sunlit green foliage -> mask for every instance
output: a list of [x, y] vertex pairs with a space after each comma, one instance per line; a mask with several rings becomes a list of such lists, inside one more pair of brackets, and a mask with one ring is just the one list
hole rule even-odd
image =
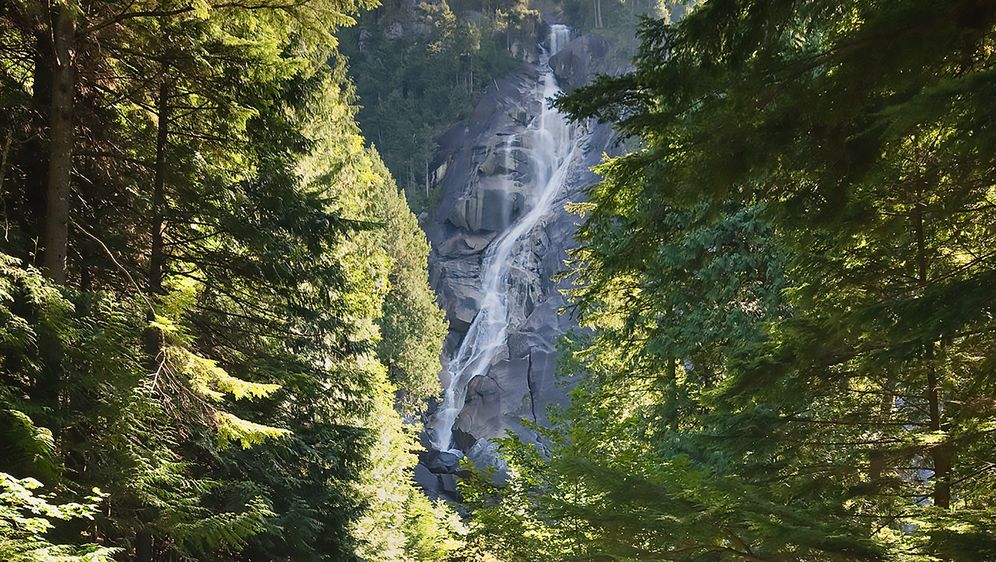
[[569, 344], [570, 370], [587, 374], [561, 424], [550, 431], [551, 451], [544, 457], [519, 444], [507, 444], [513, 483], [484, 505], [473, 540], [514, 542], [515, 525], [539, 525], [547, 560], [988, 560], [994, 556], [993, 520], [994, 455], [993, 297], [996, 174], [992, 75], [995, 8], [991, 3], [906, 1], [880, 2], [707, 2], [675, 26], [653, 20], [643, 27], [641, 51], [632, 74], [601, 80], [559, 102], [577, 118], [602, 118], [641, 142], [639, 150], [606, 163], [583, 211], [582, 245], [572, 264], [583, 325], [596, 329]]
[[418, 447], [413, 428], [404, 424], [393, 404], [393, 385], [386, 381], [382, 370], [373, 374], [382, 388], [378, 400], [366, 422], [368, 427], [377, 431], [377, 437], [372, 449], [370, 465], [363, 471], [360, 484], [360, 493], [369, 498], [370, 508], [355, 524], [354, 533], [363, 541], [358, 551], [363, 559], [378, 562], [426, 562], [451, 560], [453, 555], [463, 548], [464, 527], [458, 516], [445, 503], [429, 501], [412, 480], [412, 471], [418, 460], [413, 451]]
[[[15, 482], [45, 482], [52, 531], [4, 534], [11, 556], [56, 544], [49, 552], [96, 561], [108, 555], [140, 562], [191, 560], [354, 560], [363, 539], [352, 532], [361, 515], [407, 506], [378, 504], [361, 481], [370, 463], [388, 462], [374, 444], [389, 445], [390, 458], [410, 459], [410, 435], [391, 406], [399, 399], [412, 412], [438, 391], [432, 384], [445, 325], [425, 280], [426, 244], [393, 181], [358, 132], [352, 89], [337, 54], [335, 33], [371, 3], [340, 0], [246, 4], [160, 1], [39, 3], [19, 0], [0, 7], [0, 181], [3, 203], [0, 272], [0, 467]], [[405, 553], [425, 550], [411, 541], [449, 541], [444, 509], [433, 509], [414, 517], [402, 531]], [[68, 220], [64, 224], [48, 205], [58, 195], [50, 162], [69, 159]], [[45, 265], [58, 248], [45, 246], [61, 228], [67, 239], [65, 271]], [[107, 493], [98, 510], [73, 508], [96, 487]], [[16, 508], [0, 515], [0, 525], [23, 527]], [[56, 123], [69, 124], [69, 143], [56, 143]], [[436, 535], [415, 528], [439, 521]], [[399, 474], [414, 503], [418, 492]], [[387, 415], [394, 430], [373, 422]], [[53, 89], [69, 89], [57, 104]], [[56, 54], [68, 42], [70, 57]]]
[[38, 493], [42, 483], [30, 478], [18, 479], [0, 471], [0, 558], [10, 562], [112, 562], [117, 550], [93, 544], [79, 546], [51, 544], [43, 536], [53, 528], [52, 520], [67, 520], [92, 517], [100, 498], [96, 496], [89, 498], [86, 504], [75, 503], [53, 504]]

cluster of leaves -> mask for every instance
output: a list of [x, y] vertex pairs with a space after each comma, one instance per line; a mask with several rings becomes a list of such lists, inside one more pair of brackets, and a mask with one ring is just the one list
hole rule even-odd
[[53, 504], [37, 492], [42, 486], [40, 482], [32, 478], [18, 479], [0, 471], [0, 556], [11, 562], [111, 562], [117, 550], [97, 545], [80, 546], [51, 544], [42, 536], [53, 527], [52, 521], [91, 518], [96, 509], [96, 503], [100, 498], [95, 496], [86, 504], [71, 503]]
[[[639, 149], [602, 165], [603, 182], [590, 189], [579, 249], [570, 268], [579, 284], [573, 295], [584, 325], [595, 330], [566, 341], [566, 369], [588, 375], [549, 437], [546, 455], [513, 440], [505, 443], [512, 482], [502, 489], [480, 478], [467, 491], [479, 506], [470, 541], [508, 560], [989, 560], [996, 556], [993, 527], [996, 474], [994, 285], [996, 278], [996, 116], [993, 112], [996, 5], [971, 1], [709, 1], [678, 23], [647, 21], [633, 73], [605, 79], [558, 101], [573, 117], [603, 119], [641, 142]], [[516, 542], [522, 528], [535, 540]]]
[[[426, 281], [427, 245], [409, 208], [375, 151], [367, 148], [356, 124], [355, 96], [335, 47], [335, 32], [370, 4], [348, 0], [278, 1], [257, 3], [154, 0], [41, 2], [18, 0], [0, 6], [0, 177], [3, 231], [0, 244], [0, 464], [6, 480], [0, 514], [0, 558], [101, 561], [110, 557], [147, 562], [186, 560], [414, 560], [433, 545], [443, 553], [459, 540], [447, 509], [429, 504], [400, 472], [392, 489], [406, 501], [380, 502], [370, 475], [411, 464], [412, 438], [394, 404], [414, 413], [437, 391], [438, 355], [446, 326]], [[35, 481], [44, 483], [51, 496], [32, 495]], [[381, 536], [404, 536], [400, 550]], [[95, 510], [94, 487], [106, 493]]]

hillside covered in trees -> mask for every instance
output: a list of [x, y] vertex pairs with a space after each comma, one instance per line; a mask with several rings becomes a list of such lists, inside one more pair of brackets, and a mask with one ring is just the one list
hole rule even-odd
[[[684, 561], [689, 562], [996, 561], [996, 2], [989, 0], [534, 0], [262, 0], [7, 0], [0, 5], [0, 562], [407, 562]], [[425, 218], [447, 207], [436, 181], [438, 141], [445, 132], [473, 125], [476, 107], [515, 71], [557, 98], [529, 115], [498, 115], [519, 127], [470, 174], [497, 179], [483, 190], [503, 205], [494, 226], [464, 222], [481, 283], [495, 247], [504, 265], [475, 315], [535, 302], [506, 289], [544, 238], [517, 237], [525, 225], [551, 222], [529, 211], [552, 203], [596, 125], [612, 128], [618, 156], [599, 155], [598, 180], [568, 205], [578, 224], [574, 249], [550, 285], [562, 288], [575, 329], [559, 340], [556, 368], [571, 382], [569, 404], [523, 422], [538, 438], [494, 438], [494, 458], [477, 466], [444, 442], [430, 444], [457, 460], [444, 468], [455, 501], [432, 500], [413, 475], [432, 434], [423, 424], [446, 403], [446, 365], [471, 360], [447, 356], [448, 319], [430, 282]], [[571, 36], [604, 42], [609, 74], [568, 88], [549, 56]]]
[[637, 48], [635, 33], [640, 16], [665, 14], [676, 3], [645, 0], [611, 1], [604, 1], [554, 0], [453, 0], [445, 2], [422, 2], [410, 0], [391, 0], [359, 16], [357, 24], [340, 33], [343, 52], [348, 56], [360, 101], [359, 122], [369, 142], [375, 145], [417, 213], [432, 210], [442, 195], [436, 184], [434, 157], [438, 146], [437, 139], [449, 128], [471, 119], [475, 104], [487, 89], [535, 55], [535, 43], [542, 40], [544, 28], [552, 22], [567, 24], [578, 34], [591, 30], [608, 39], [619, 67], [627, 67]]

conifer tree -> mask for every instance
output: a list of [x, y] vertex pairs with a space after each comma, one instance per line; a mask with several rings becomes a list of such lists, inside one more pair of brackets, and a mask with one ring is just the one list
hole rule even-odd
[[[992, 533], [993, 439], [992, 313], [994, 149], [991, 78], [994, 5], [986, 2], [705, 2], [679, 23], [647, 21], [633, 73], [600, 80], [558, 102], [577, 119], [599, 118], [640, 141], [638, 150], [602, 165], [603, 182], [591, 189], [574, 266], [582, 323], [597, 330], [570, 347], [576, 370], [587, 373], [562, 426], [552, 431], [549, 459], [509, 443], [512, 465], [531, 475], [520, 501], [522, 517], [561, 543], [547, 559], [839, 560], [843, 559], [976, 560], [995, 552]], [[481, 524], [476, 533], [485, 540], [503, 528]]]
[[[362, 148], [345, 67], [336, 58], [334, 31], [368, 4], [342, 0], [251, 4], [165, 1], [59, 3], [54, 7], [24, 0], [0, 7], [0, 93], [3, 157], [0, 161], [4, 233], [0, 246], [0, 401], [4, 412], [0, 432], [19, 438], [6, 441], [0, 468], [15, 487], [37, 477], [57, 500], [34, 501], [27, 492], [15, 498], [44, 508], [53, 517], [76, 513], [93, 519], [54, 521], [48, 537], [11, 535], [10, 552], [33, 552], [51, 542], [54, 555], [118, 556], [143, 562], [174, 560], [355, 560], [354, 522], [374, 506], [359, 485], [375, 440], [397, 438], [369, 422], [374, 407], [394, 403], [396, 393], [386, 381], [376, 384], [370, 374], [385, 372], [376, 354], [380, 343], [397, 374], [398, 392], [416, 406], [436, 391], [427, 384], [445, 328], [425, 282], [426, 245], [375, 154]], [[418, 317], [394, 318], [388, 343], [378, 336], [388, 297], [418, 309]], [[0, 513], [0, 528], [21, 524], [18, 503]], [[51, 51], [67, 48], [53, 28], [68, 20], [69, 58]], [[91, 487], [103, 489], [99, 509], [58, 507], [91, 504]], [[51, 435], [50, 451], [42, 456], [31, 433]], [[64, 240], [49, 233], [52, 224], [64, 226]]]

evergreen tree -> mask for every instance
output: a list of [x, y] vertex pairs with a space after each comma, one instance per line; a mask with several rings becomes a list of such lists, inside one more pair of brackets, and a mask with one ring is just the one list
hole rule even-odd
[[[597, 331], [570, 348], [576, 369], [587, 373], [561, 426], [551, 431], [553, 449], [546, 459], [515, 443], [507, 445], [513, 467], [530, 479], [491, 494], [520, 507], [513, 517], [551, 535], [549, 559], [789, 560], [893, 559], [983, 560], [992, 558], [993, 441], [992, 294], [994, 149], [991, 76], [994, 5], [984, 2], [706, 2], [678, 24], [648, 20], [633, 73], [604, 79], [558, 102], [575, 117], [608, 120], [641, 143], [638, 149], [601, 167], [605, 180], [591, 190], [575, 264], [582, 323]], [[509, 513], [485, 501], [476, 537], [508, 536], [514, 524], [488, 525], [493, 512]]]
[[[436, 372], [444, 324], [425, 281], [426, 244], [391, 180], [357, 132], [352, 89], [336, 56], [334, 32], [367, 4], [344, 0], [252, 4], [163, 2], [6, 3], [0, 10], [0, 83], [4, 236], [0, 245], [0, 400], [4, 408], [2, 469], [14, 495], [0, 512], [0, 530], [31, 524], [35, 534], [3, 531], [3, 551], [102, 560], [110, 555], [135, 560], [346, 560], [358, 558], [354, 524], [372, 509], [402, 509], [370, 501], [361, 483], [375, 443], [385, 442], [407, 455], [408, 433], [371, 424], [400, 395], [411, 409], [436, 392], [427, 379]], [[397, 391], [387, 382], [377, 352], [381, 348], [398, 381]], [[388, 310], [387, 298], [419, 313], [406, 319]], [[34, 506], [54, 522], [24, 519], [22, 505]], [[33, 498], [33, 476], [56, 495]], [[412, 518], [416, 522], [441, 520], [442, 508]], [[90, 498], [94, 486], [106, 491], [97, 510]], [[389, 342], [380, 338], [380, 324], [390, 325]], [[35, 435], [51, 435], [42, 452]]]

